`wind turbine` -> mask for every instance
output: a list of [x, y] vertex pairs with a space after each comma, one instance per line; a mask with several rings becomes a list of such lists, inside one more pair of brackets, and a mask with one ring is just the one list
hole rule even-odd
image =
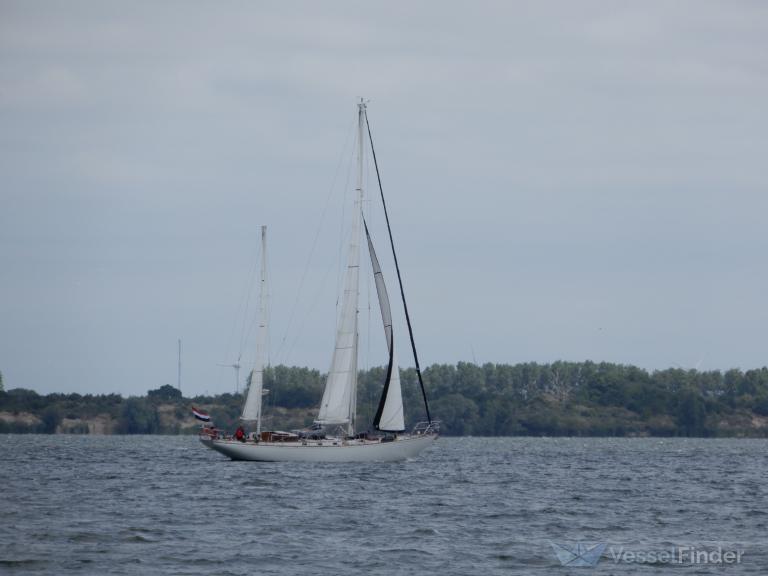
[[241, 366], [240, 361], [240, 357], [238, 357], [237, 361], [231, 364], [225, 364], [217, 363], [217, 366], [224, 367], [234, 368], [235, 370], [236, 383], [235, 390], [235, 394], [239, 393], [239, 375]]

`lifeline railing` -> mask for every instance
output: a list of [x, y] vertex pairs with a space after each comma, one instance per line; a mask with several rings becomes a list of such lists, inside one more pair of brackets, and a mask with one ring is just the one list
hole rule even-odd
[[416, 423], [412, 431], [412, 435], [437, 434], [440, 430], [440, 421], [434, 420], [430, 422], [425, 421]]

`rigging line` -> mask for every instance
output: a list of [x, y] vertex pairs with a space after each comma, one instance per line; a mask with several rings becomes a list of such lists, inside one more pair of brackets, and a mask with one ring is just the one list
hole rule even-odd
[[[259, 314], [254, 314], [253, 318], [248, 326], [248, 331], [244, 337], [241, 341], [240, 348], [240, 352], [238, 355], [238, 360], [243, 353], [243, 348], [245, 348], [245, 343], [251, 339], [251, 334], [253, 334], [253, 329], [259, 321]], [[252, 363], [252, 370], [256, 363], [256, 358], [254, 358]], [[245, 328], [245, 317], [243, 320], [243, 328]], [[246, 308], [246, 315], [248, 311]]]
[[[371, 274], [367, 275], [368, 303], [367, 317], [368, 327], [367, 331], [368, 343], [367, 356], [368, 354], [368, 363], [366, 367], [367, 383], [366, 387], [369, 392], [367, 396], [368, 404], [368, 421], [372, 422], [373, 417], [376, 413], [373, 409], [373, 402], [372, 395], [370, 391], [371, 339], [371, 328], [372, 324], [371, 317], [372, 302], [371, 293], [371, 279], [375, 277], [372, 264], [369, 260], [368, 265], [371, 269]], [[373, 222], [374, 213], [372, 205], [373, 203], [370, 194], [366, 201], [367, 215], [363, 222], [365, 227], [366, 235], [368, 234], [367, 221]], [[370, 164], [366, 155], [365, 165], [366, 169], [366, 190], [370, 189]]]
[[[336, 317], [334, 329], [334, 335], [338, 328], [339, 316], [338, 312], [340, 287], [342, 277], [347, 267], [342, 257], [345, 235], [344, 223], [346, 219], [344, 216], [347, 204], [347, 199], [352, 169], [352, 162], [354, 154], [348, 156], [347, 173], [344, 189], [345, 191], [342, 206], [342, 213], [338, 262], [338, 267], [336, 277], [337, 284], [336, 289], [337, 298], [336, 307]], [[314, 298], [307, 309], [307, 312], [303, 315], [295, 336], [289, 345], [285, 354], [284, 359], [286, 363], [293, 353], [293, 351], [300, 340], [305, 326], [313, 311], [316, 309], [333, 267], [327, 267], [321, 280], [317, 285]]]
[[270, 263], [271, 261], [268, 257], [266, 260], [266, 281], [264, 282], [263, 289], [265, 290], [264, 299], [264, 310], [266, 329], [265, 343], [266, 351], [266, 365], [271, 367], [271, 341], [272, 337], [271, 320], [271, 309], [272, 305], [271, 294], [271, 274], [272, 272]]
[[[366, 221], [363, 222], [374, 278], [379, 277], [382, 282], [383, 291], [379, 292], [379, 286], [377, 282], [377, 293], [382, 313], [382, 320], [384, 325], [385, 335], [389, 356], [387, 370], [381, 395], [377, 410], [374, 416], [372, 424], [375, 429], [380, 430], [380, 422], [388, 396], [388, 391], [391, 379], [394, 359], [394, 348], [392, 324], [391, 309], [389, 312], [389, 319], [385, 315], [385, 310], [382, 298], [387, 293], [382, 274], [373, 246], [373, 244]], [[387, 307], [389, 307], [389, 298], [386, 296]], [[387, 339], [387, 327], [389, 328]]]
[[342, 209], [340, 224], [337, 262], [336, 281], [336, 313], [335, 318], [334, 335], [338, 328], [339, 314], [338, 308], [340, 303], [340, 297], [342, 281], [346, 267], [343, 258], [343, 250], [345, 242], [345, 229], [347, 201], [352, 171], [352, 166], [354, 158], [354, 152], [348, 158], [346, 177], [345, 183], [343, 188]]
[[[261, 310], [253, 316], [244, 339], [241, 344], [241, 348], [238, 357], [238, 362], [242, 355], [246, 343], [250, 341], [256, 325], [263, 319], [267, 327], [265, 341], [265, 351], [266, 363], [268, 366], [270, 361], [269, 350], [269, 341], [271, 330], [269, 329], [270, 323], [269, 312], [270, 304], [269, 281], [270, 275], [269, 264], [270, 260], [264, 255], [266, 269], [266, 280], [259, 290], [264, 290], [264, 318], [260, 318]], [[255, 368], [256, 357], [250, 363], [252, 369]], [[244, 318], [244, 322], [246, 321], [247, 309]], [[254, 277], [256, 272], [254, 267]], [[261, 278], [258, 283], [261, 284]]]
[[[264, 343], [265, 348], [264, 355], [266, 359], [266, 365], [269, 366], [271, 361], [270, 350], [270, 346], [271, 330], [269, 330], [269, 311], [271, 306], [269, 288], [269, 280], [272, 276], [271, 274], [270, 261], [264, 251], [264, 247], [262, 244], [260, 256], [258, 263], [261, 264], [263, 258], [266, 260], [266, 277], [263, 284], [259, 275], [259, 296], [264, 298], [264, 318], [261, 318], [261, 309], [254, 315], [248, 327], [248, 331], [240, 346], [240, 351], [237, 358], [239, 363], [243, 353], [245, 346], [251, 339], [254, 328], [262, 319], [267, 327], [267, 336]], [[249, 362], [252, 370], [256, 367], [256, 356], [253, 361]], [[243, 327], [244, 329], [248, 311], [246, 307], [246, 313], [243, 317]], [[256, 261], [254, 258], [254, 263], [253, 276], [256, 277]], [[249, 295], [254, 291], [251, 287], [248, 291]], [[255, 278], [251, 277], [251, 286]]]
[[239, 322], [238, 319], [242, 319], [242, 324], [240, 340], [238, 348], [236, 361], [239, 365], [242, 356], [244, 344], [243, 343], [243, 334], [246, 328], [247, 314], [257, 267], [258, 263], [258, 259], [254, 258], [248, 278], [249, 278], [246, 292], [241, 299], [235, 313], [235, 318], [226, 348], [225, 358], [229, 358], [232, 345]]
[[305, 283], [310, 264], [314, 255], [325, 219], [341, 166], [346, 153], [347, 146], [349, 142], [352, 123], [347, 132], [347, 137], [332, 180], [321, 215], [320, 220], [310, 251], [307, 261], [298, 286], [296, 296], [289, 318], [284, 335], [281, 340], [275, 355], [278, 359], [285, 343], [293, 321], [298, 305], [303, 287]]
[[[368, 392], [370, 385], [371, 355], [371, 278], [373, 274], [365, 274], [366, 282], [366, 342], [365, 365], [363, 381], [364, 385], [363, 389]], [[367, 195], [361, 208], [363, 219], [363, 224], [367, 231], [366, 220], [371, 218], [371, 203], [370, 199]], [[365, 169], [365, 183], [364, 190], [368, 191], [370, 182], [370, 171], [368, 168], [369, 164], [364, 150], [364, 154], [363, 165]], [[372, 412], [370, 394], [369, 392], [365, 398], [366, 402], [365, 406], [366, 414], [365, 422], [371, 422], [371, 416]], [[358, 382], [356, 393], [360, 396], [360, 383]], [[366, 269], [370, 266], [373, 273], [372, 266], [369, 261]]]
[[254, 260], [254, 261], [248, 286], [246, 299], [242, 317], [242, 325], [240, 341], [238, 352], [238, 363], [242, 355], [247, 336], [246, 331], [248, 313], [250, 305], [250, 301], [252, 296], [253, 286], [256, 274], [257, 265], [260, 261], [260, 257]]
[[300, 323], [295, 337], [289, 346], [283, 358], [284, 363], [287, 363], [293, 351], [300, 339], [306, 322], [309, 317], [311, 312], [317, 307], [318, 302], [327, 283], [332, 268], [327, 266], [326, 271], [319, 284], [317, 284], [318, 289], [315, 293], [315, 296], [310, 305], [307, 314], [304, 314]]
[[403, 284], [398, 262], [385, 200], [374, 145], [366, 110], [365, 115], [366, 125], [371, 146], [371, 151], [374, 162], [384, 213], [395, 265], [409, 334], [417, 374], [421, 390], [428, 422], [432, 422], [430, 413], [424, 384], [420, 367], [409, 313], [404, 292]]

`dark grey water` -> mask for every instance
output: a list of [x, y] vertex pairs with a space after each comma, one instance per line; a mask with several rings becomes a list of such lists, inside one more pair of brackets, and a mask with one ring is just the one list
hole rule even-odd
[[[391, 464], [232, 463], [188, 437], [0, 436], [0, 574], [298, 574], [569, 574], [768, 574], [768, 505], [766, 440], [566, 439], [442, 439], [418, 460]], [[614, 562], [615, 554], [658, 552], [686, 546], [709, 553], [743, 550], [739, 563], [681, 564], [653, 558], [653, 563]], [[562, 567], [549, 543], [606, 543], [599, 565], [593, 568]]]

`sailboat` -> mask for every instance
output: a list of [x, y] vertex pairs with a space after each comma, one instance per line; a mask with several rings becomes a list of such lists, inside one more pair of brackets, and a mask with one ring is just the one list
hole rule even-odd
[[[357, 152], [357, 183], [341, 308], [331, 363], [317, 417], [311, 429], [292, 432], [261, 431], [261, 421], [267, 318], [265, 300], [266, 272], [266, 228], [262, 227], [262, 248], [259, 308], [259, 324], [256, 359], [241, 417], [244, 424], [255, 428], [255, 432], [234, 437], [221, 436], [205, 427], [199, 438], [204, 445], [235, 460], [342, 462], [395, 461], [414, 457], [436, 440], [439, 432], [439, 422], [431, 418], [414, 339], [376, 158], [365, 102], [361, 100], [358, 105]], [[363, 163], [366, 134], [372, 153], [408, 330], [427, 420], [417, 423], [410, 432], [406, 433], [400, 378], [395, 348], [391, 307], [384, 278], [364, 216]], [[373, 432], [356, 433], [356, 408], [358, 365], [358, 330], [360, 249], [363, 232], [368, 248], [381, 314], [388, 354], [387, 370], [381, 397], [372, 424]]]

